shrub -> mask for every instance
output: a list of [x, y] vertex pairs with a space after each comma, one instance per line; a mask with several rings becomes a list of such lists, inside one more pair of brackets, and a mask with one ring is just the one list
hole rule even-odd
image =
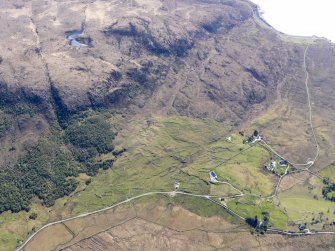
[[38, 214], [34, 212], [29, 215], [29, 219], [34, 220], [36, 219], [38, 215], [36, 215]]
[[335, 183], [331, 183], [333, 184], [330, 184], [324, 187], [322, 191], [322, 195], [323, 195], [325, 199], [335, 202]]
[[87, 179], [85, 182], [85, 185], [87, 186], [93, 181], [91, 179]]
[[4, 133], [9, 127], [11, 123], [11, 119], [9, 115], [6, 114], [0, 110], [0, 135], [1, 137]]

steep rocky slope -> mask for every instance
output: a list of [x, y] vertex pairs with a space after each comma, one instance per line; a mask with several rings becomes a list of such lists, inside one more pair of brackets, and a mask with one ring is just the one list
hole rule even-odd
[[[5, 31], [1, 40], [1, 96], [6, 102], [22, 100], [38, 103], [53, 103], [57, 109], [73, 112], [90, 107], [104, 106], [113, 107], [130, 103], [145, 110], [153, 110], [226, 120], [238, 121], [246, 117], [254, 110], [260, 109], [273, 101], [276, 87], [287, 75], [293, 75], [300, 69], [301, 51], [280, 41], [275, 34], [261, 28], [253, 22], [253, 6], [245, 2], [227, 1], [220, 2], [207, 0], [169, 1], [74, 1], [70, 2], [56, 1], [44, 1], [43, 5], [36, 1], [2, 1], [1, 30]], [[81, 48], [70, 46], [66, 36], [70, 31], [85, 29], [79, 39], [90, 42], [89, 46]]]

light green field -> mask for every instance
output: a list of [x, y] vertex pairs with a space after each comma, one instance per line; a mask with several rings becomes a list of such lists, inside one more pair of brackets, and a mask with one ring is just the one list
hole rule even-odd
[[[321, 221], [327, 224], [335, 221], [335, 204], [322, 198], [321, 188], [314, 188], [311, 192], [307, 186], [300, 185], [296, 185], [295, 187], [284, 192], [279, 194], [279, 199], [281, 207], [286, 211], [290, 221], [297, 223], [312, 223], [310, 222]], [[311, 225], [309, 224], [309, 229], [316, 229], [321, 226], [316, 224]]]
[[[176, 181], [180, 182], [180, 190], [200, 194], [209, 194], [210, 188], [207, 182], [208, 178], [208, 171], [212, 166], [211, 162], [202, 161], [202, 157], [206, 155], [206, 145], [225, 135], [229, 128], [215, 122], [204, 120], [196, 120], [180, 117], [173, 117], [169, 118], [156, 118], [153, 124], [149, 128], [140, 123], [135, 130], [122, 132], [124, 147], [129, 150], [115, 162], [113, 169], [108, 171], [96, 177], [89, 187], [77, 197], [71, 201], [75, 203], [74, 212], [76, 213], [85, 212], [106, 206], [133, 196], [147, 192], [158, 191], [169, 191], [173, 190], [173, 186]], [[188, 173], [188, 165], [198, 166], [194, 173]]]
[[215, 170], [218, 175], [220, 180], [228, 181], [229, 182], [241, 190], [245, 193], [253, 193], [265, 195], [268, 195], [272, 193], [276, 179], [272, 173], [268, 172], [263, 168], [264, 164], [269, 159], [270, 155], [266, 150], [259, 146], [255, 146], [243, 152], [232, 160], [219, 166]]
[[272, 200], [253, 198], [255, 197], [245, 197], [229, 201], [227, 204], [232, 210], [238, 213], [242, 216], [246, 218], [251, 218], [253, 219], [256, 215], [260, 219], [262, 219], [262, 212], [268, 212], [270, 216], [270, 220], [269, 227], [273, 227], [279, 229], [286, 229], [288, 220], [287, 216], [283, 210], [281, 210], [274, 205]]
[[320, 175], [323, 177], [327, 177], [329, 178], [331, 182], [335, 182], [335, 165], [332, 165], [324, 169], [320, 172]]
[[287, 167], [279, 166], [281, 165], [276, 165], [276, 167], [274, 169], [275, 173], [280, 176], [284, 174]]

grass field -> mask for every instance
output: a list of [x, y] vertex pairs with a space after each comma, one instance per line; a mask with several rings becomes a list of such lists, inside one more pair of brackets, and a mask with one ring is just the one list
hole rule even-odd
[[[303, 184], [295, 185], [294, 187], [279, 194], [280, 207], [286, 211], [290, 221], [297, 223], [307, 223], [310, 229], [314, 229], [318, 230], [323, 227], [321, 223], [329, 224], [335, 221], [335, 203], [330, 201], [325, 200], [322, 195], [322, 189], [324, 185], [321, 180], [313, 176], [309, 181]], [[328, 177], [333, 181], [335, 176], [334, 166], [330, 166], [319, 173], [323, 177]]]
[[238, 213], [242, 216], [246, 218], [252, 218], [252, 219], [256, 216], [260, 219], [262, 219], [262, 213], [268, 212], [270, 216], [270, 220], [269, 227], [286, 230], [287, 226], [288, 219], [284, 211], [275, 206], [272, 200], [253, 198], [255, 197], [243, 197], [245, 198], [236, 199], [229, 201], [227, 204], [232, 210]]
[[253, 193], [267, 195], [272, 193], [274, 185], [276, 179], [273, 174], [265, 171], [263, 167], [268, 160], [270, 156], [268, 152], [264, 149], [260, 147], [256, 146], [243, 152], [232, 160], [219, 166], [215, 170], [218, 175], [220, 180], [228, 181], [236, 187], [237, 187], [245, 193]]
[[[95, 178], [91, 185], [80, 196], [73, 200], [75, 204], [74, 212], [78, 213], [102, 207], [135, 195], [151, 191], [169, 191], [173, 190], [173, 186], [176, 181], [180, 182], [180, 190], [201, 194], [208, 194], [210, 189], [207, 183], [208, 177], [208, 170], [212, 164], [208, 163], [202, 167], [199, 155], [205, 155], [206, 145], [220, 137], [222, 137], [229, 128], [224, 127], [217, 123], [211, 123], [211, 121], [201, 121], [177, 117], [167, 119], [156, 118], [154, 124], [149, 127], [139, 123], [137, 128], [131, 132], [124, 130], [120, 136], [124, 138], [122, 147], [129, 149], [123, 156], [116, 161], [113, 169]], [[186, 167], [191, 163], [201, 167], [194, 173], [189, 173]]]
[[[327, 201], [322, 198], [315, 199], [307, 190], [306, 187], [298, 186], [284, 193], [280, 194], [279, 198], [281, 205], [286, 211], [290, 221], [294, 221], [296, 223], [311, 223], [317, 221], [322, 221], [329, 224], [335, 220], [334, 207], [334, 202]], [[310, 227], [312, 229], [314, 228], [312, 223]]]
[[326, 177], [330, 179], [331, 182], [335, 182], [335, 164], [333, 165], [332, 165], [324, 169], [320, 172], [320, 174], [322, 177]]

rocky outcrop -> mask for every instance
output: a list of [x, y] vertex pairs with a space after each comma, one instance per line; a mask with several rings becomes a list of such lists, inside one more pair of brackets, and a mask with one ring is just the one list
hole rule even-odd
[[115, 36], [122, 40], [122, 36], [130, 37], [135, 40], [137, 44], [136, 46], [140, 46], [157, 55], [163, 54], [168, 55], [175, 55], [180, 57], [185, 56], [188, 50], [191, 49], [194, 44], [195, 37], [199, 32], [197, 28], [192, 23], [186, 24], [185, 29], [180, 29], [180, 27], [175, 20], [161, 19], [160, 17], [154, 18], [151, 22], [141, 18], [135, 17], [127, 18], [129, 17], [122, 17], [104, 31], [105, 36]]

